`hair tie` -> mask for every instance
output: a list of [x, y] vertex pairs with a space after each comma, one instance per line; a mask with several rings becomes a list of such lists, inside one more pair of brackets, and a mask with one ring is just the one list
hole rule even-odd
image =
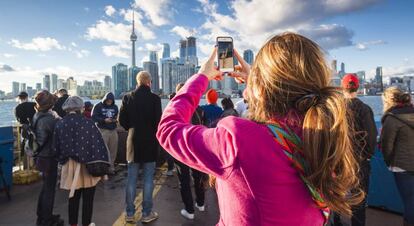
[[295, 108], [300, 111], [303, 112], [307, 111], [310, 108], [317, 105], [319, 102], [321, 95], [322, 94], [316, 93], [311, 93], [298, 98], [295, 102]]

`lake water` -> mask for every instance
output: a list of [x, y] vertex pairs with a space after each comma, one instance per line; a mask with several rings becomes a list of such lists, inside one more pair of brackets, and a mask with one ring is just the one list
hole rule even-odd
[[[17, 102], [13, 101], [0, 101], [0, 127], [13, 125], [15, 123], [14, 110], [14, 109], [17, 104]], [[380, 120], [382, 113], [382, 103], [381, 96], [363, 96], [359, 98], [363, 101], [363, 102], [367, 104], [373, 109], [375, 117], [376, 120]], [[167, 104], [169, 100], [167, 99], [162, 99], [162, 105], [163, 109]], [[116, 100], [116, 104], [117, 104], [119, 108], [121, 104], [121, 100]], [[203, 98], [200, 103], [201, 104], [205, 104], [205, 100]], [[233, 99], [234, 104], [235, 103], [241, 99]], [[97, 100], [95, 100], [90, 102], [95, 103], [100, 102]]]

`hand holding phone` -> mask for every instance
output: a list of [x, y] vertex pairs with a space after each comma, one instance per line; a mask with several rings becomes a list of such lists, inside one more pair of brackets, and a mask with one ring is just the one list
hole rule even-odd
[[223, 72], [233, 72], [234, 70], [234, 58], [233, 43], [233, 39], [230, 37], [217, 37], [217, 48], [218, 66], [220, 71]]

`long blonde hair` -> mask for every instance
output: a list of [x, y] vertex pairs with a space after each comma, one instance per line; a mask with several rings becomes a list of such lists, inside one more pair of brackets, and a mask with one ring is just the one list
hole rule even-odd
[[330, 86], [331, 72], [325, 61], [324, 55], [319, 46], [308, 38], [292, 33], [285, 33], [273, 37], [261, 48], [257, 55], [247, 82], [247, 99], [249, 106], [249, 117], [256, 122], [265, 123], [277, 117], [286, 117], [293, 108], [303, 116], [303, 138], [304, 156], [310, 167], [310, 171], [305, 177], [321, 192], [327, 204], [332, 210], [348, 216], [352, 214], [351, 206], [360, 203], [365, 195], [359, 188], [358, 171], [358, 164], [353, 152], [351, 122], [348, 121], [345, 98], [338, 88]]
[[389, 111], [394, 107], [401, 105], [403, 106], [412, 104], [411, 103], [411, 95], [407, 93], [404, 92], [397, 87], [388, 87], [384, 92], [382, 96], [383, 104], [384, 108], [383, 109], [384, 113], [388, 112]]

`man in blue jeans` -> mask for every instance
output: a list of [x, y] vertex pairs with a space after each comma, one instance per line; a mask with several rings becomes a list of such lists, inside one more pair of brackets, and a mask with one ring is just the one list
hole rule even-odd
[[142, 165], [144, 172], [143, 205], [141, 223], [148, 223], [158, 218], [158, 213], [152, 210], [153, 205], [152, 198], [154, 186], [153, 180], [157, 156], [159, 149], [159, 144], [156, 138], [157, 129], [161, 116], [161, 98], [151, 92], [151, 77], [149, 73], [145, 71], [141, 71], [137, 76], [137, 88], [133, 91], [123, 97], [122, 104], [119, 115], [119, 121], [122, 127], [128, 130], [127, 148], [128, 173], [126, 195], [126, 222], [133, 223], [136, 221], [134, 217], [136, 208], [134, 204], [136, 193], [136, 186], [139, 169]]

